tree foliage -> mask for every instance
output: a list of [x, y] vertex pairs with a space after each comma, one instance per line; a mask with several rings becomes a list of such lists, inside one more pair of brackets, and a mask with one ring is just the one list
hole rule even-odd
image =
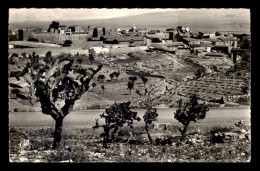
[[248, 93], [249, 89], [248, 85], [243, 85], [241, 88], [241, 93], [245, 95], [246, 94]]
[[120, 74], [120, 72], [113, 72], [114, 76], [118, 79], [118, 78]]
[[194, 73], [197, 79], [198, 78], [199, 78], [205, 75], [206, 69], [204, 68], [198, 68]]
[[96, 87], [96, 83], [93, 82], [91, 85], [93, 89]]
[[127, 86], [130, 92], [130, 96], [131, 95], [131, 91], [134, 87], [134, 81], [128, 81], [128, 82]]
[[149, 81], [148, 80], [146, 77], [142, 76], [140, 76], [141, 79], [144, 85], [145, 88], [145, 84]]
[[221, 33], [217, 31], [216, 33], [215, 31], [215, 36], [221, 36]]
[[[69, 56], [62, 55], [57, 57], [52, 57], [51, 52], [48, 52], [43, 60], [39, 60], [39, 56], [34, 52], [29, 57], [28, 64], [24, 67], [23, 72], [20, 76], [22, 76], [29, 86], [29, 91], [26, 96], [19, 96], [20, 98], [28, 100], [33, 105], [38, 99], [42, 109], [42, 113], [50, 115], [55, 119], [56, 123], [54, 140], [55, 142], [54, 146], [59, 146], [60, 139], [61, 137], [62, 121], [65, 116], [70, 113], [76, 100], [80, 99], [81, 95], [85, 93], [89, 88], [89, 84], [94, 75], [102, 68], [102, 65], [97, 66], [90, 66], [84, 69], [77, 66], [73, 66], [74, 58]], [[92, 68], [96, 67], [96, 69]]]
[[[133, 112], [130, 108], [131, 102], [124, 102], [118, 104], [116, 103], [107, 108], [104, 113], [100, 115], [100, 117], [105, 119], [105, 124], [101, 125], [96, 124], [96, 127], [103, 127], [104, 131], [103, 136], [104, 137], [103, 142], [103, 147], [106, 148], [107, 148], [107, 144], [109, 141], [110, 140], [114, 140], [115, 136], [115, 135], [120, 127], [127, 126], [129, 126], [131, 129], [133, 126], [133, 121], [135, 120], [140, 121], [140, 119], [137, 115], [137, 112]], [[110, 132], [113, 128], [113, 131], [111, 135], [111, 139], [110, 139]]]
[[196, 95], [194, 95], [190, 98], [189, 102], [184, 103], [183, 104], [182, 99], [178, 101], [179, 105], [178, 104], [178, 108], [174, 114], [174, 118], [180, 122], [184, 125], [184, 129], [183, 130], [179, 129], [180, 133], [181, 131], [181, 133], [183, 137], [186, 132], [186, 130], [188, 126], [191, 121], [196, 122], [197, 120], [204, 119], [206, 115], [206, 112], [210, 110], [209, 109], [205, 103], [201, 104], [198, 103], [198, 99]]
[[49, 33], [51, 28], [58, 29], [59, 27], [59, 22], [57, 21], [52, 21], [52, 22], [49, 26], [48, 31]]
[[105, 78], [105, 75], [98, 75], [98, 81], [99, 81], [103, 82]]
[[114, 73], [110, 73], [109, 76], [112, 81], [114, 77]]
[[137, 78], [136, 76], [132, 76], [128, 78], [130, 79], [128, 80], [132, 80], [130, 81], [134, 82], [138, 79]]
[[140, 91], [141, 90], [136, 90], [136, 94], [140, 96], [141, 98], [142, 95]]
[[103, 92], [103, 96], [104, 94], [105, 86], [103, 85], [102, 84], [101, 88]]

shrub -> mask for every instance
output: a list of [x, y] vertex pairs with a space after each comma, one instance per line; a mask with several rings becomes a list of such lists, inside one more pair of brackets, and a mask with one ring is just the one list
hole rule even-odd
[[190, 99], [190, 101], [186, 103], [183, 104], [182, 99], [178, 101], [179, 103], [178, 108], [174, 114], [174, 118], [176, 119], [184, 125], [184, 129], [183, 130], [179, 129], [180, 133], [181, 132], [183, 138], [188, 126], [191, 121], [192, 121], [196, 122], [197, 120], [204, 119], [206, 115], [206, 113], [209, 109], [206, 105], [205, 103], [201, 104], [199, 104], [197, 100], [199, 98], [195, 95], [193, 95]]
[[140, 121], [140, 119], [141, 118], [137, 117], [137, 112], [134, 112], [130, 110], [130, 106], [131, 102], [125, 102], [118, 104], [116, 103], [111, 106], [105, 110], [105, 113], [101, 114], [100, 117], [105, 119], [105, 124], [101, 126], [100, 126], [97, 122], [96, 127], [103, 127], [104, 131], [103, 136], [104, 136], [103, 143], [103, 147], [106, 148], [107, 148], [107, 144], [109, 140], [110, 136], [110, 132], [113, 128], [113, 131], [111, 135], [111, 140], [113, 140], [119, 128], [124, 126], [126, 123], [131, 129], [133, 126], [132, 127], [134, 119], [135, 120]]

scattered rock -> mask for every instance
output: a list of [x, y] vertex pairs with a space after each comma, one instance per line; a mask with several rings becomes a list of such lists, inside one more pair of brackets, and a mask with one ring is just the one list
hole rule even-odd
[[30, 162], [37, 163], [44, 162], [38, 159], [37, 159]]
[[22, 157], [20, 157], [19, 160], [21, 162], [28, 162], [28, 158]]
[[240, 132], [244, 134], [244, 133], [248, 132], [244, 129], [241, 129]]
[[73, 163], [73, 160], [71, 159], [68, 160], [60, 161], [60, 163]]

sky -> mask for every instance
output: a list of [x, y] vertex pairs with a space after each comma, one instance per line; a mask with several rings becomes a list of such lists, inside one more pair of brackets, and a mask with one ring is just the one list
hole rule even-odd
[[35, 21], [40, 21], [61, 20], [79, 20], [100, 19], [104, 19], [120, 17], [136, 15], [158, 12], [169, 11], [176, 11], [185, 10], [183, 9], [172, 9], [168, 8], [162, 9], [157, 8], [151, 9], [129, 9], [125, 8], [119, 9], [104, 9], [106, 8], [100, 9], [95, 8], [89, 9], [85, 9], [81, 8], [77, 9], [70, 8], [66, 9], [56, 8], [52, 9], [40, 8], [42, 9], [30, 8], [22, 8], [18, 9], [12, 8], [10, 9], [9, 10], [9, 21], [10, 23], [14, 22]]

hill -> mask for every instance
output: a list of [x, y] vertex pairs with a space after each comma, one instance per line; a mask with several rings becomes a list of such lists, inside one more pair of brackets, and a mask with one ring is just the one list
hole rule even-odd
[[[138, 15], [106, 19], [90, 20], [73, 20], [75, 21], [64, 20], [58, 21], [64, 25], [68, 25], [97, 26], [101, 26], [106, 27], [111, 29], [120, 27], [121, 28], [130, 28], [134, 23], [138, 28], [161, 29], [165, 29], [171, 27], [177, 27], [178, 25], [189, 26], [192, 31], [230, 31], [237, 31], [245, 33], [250, 33], [250, 14], [249, 10], [243, 10], [238, 13], [236, 10], [227, 10], [217, 11], [216, 9], [208, 10], [202, 9], [198, 10], [194, 9], [185, 9], [185, 10], [170, 12], [162, 12], [150, 13]], [[25, 28], [30, 26], [34, 26], [46, 28], [48, 27], [51, 21], [29, 21], [21, 23], [12, 23], [10, 20], [10, 29]]]

